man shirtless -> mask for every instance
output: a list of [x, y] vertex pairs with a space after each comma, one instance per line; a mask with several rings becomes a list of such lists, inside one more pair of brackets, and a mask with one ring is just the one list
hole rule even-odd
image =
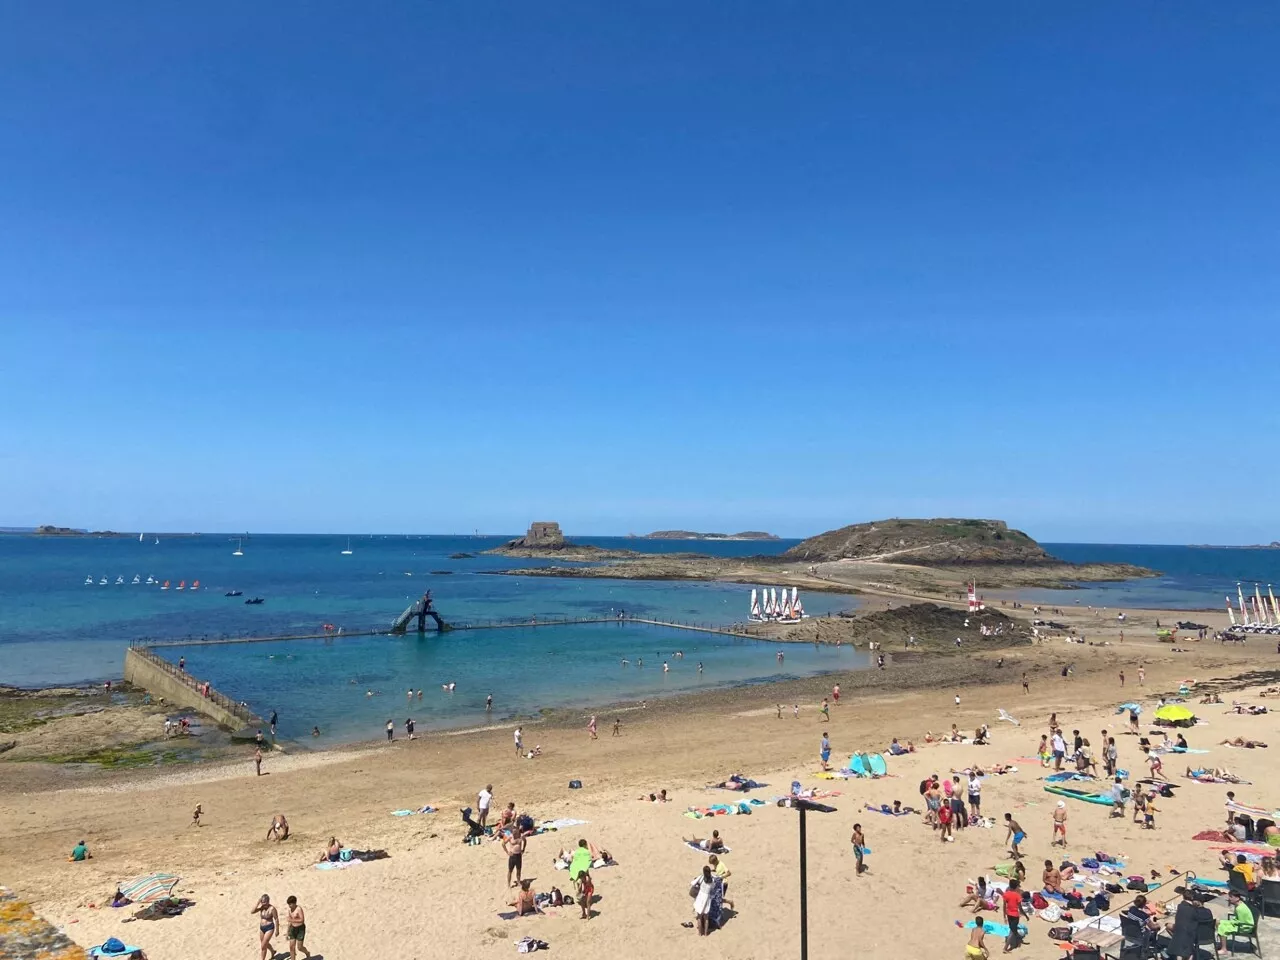
[[274, 839], [278, 842], [288, 838], [289, 834], [289, 825], [283, 813], [275, 815], [266, 836], [268, 840]]
[[517, 831], [510, 836], [503, 839], [503, 848], [508, 856], [507, 879], [507, 887], [512, 886], [512, 873], [514, 870], [517, 885], [521, 882], [522, 860], [527, 841], [525, 837]]
[[1062, 894], [1062, 877], [1060, 871], [1056, 868], [1051, 860], [1045, 860], [1044, 863], [1045, 868], [1042, 875], [1043, 889], [1047, 891]]
[[1067, 812], [1065, 801], [1060, 800], [1052, 815], [1053, 823], [1053, 840], [1051, 845], [1060, 845], [1065, 847], [1067, 842]]
[[965, 954], [966, 960], [987, 960], [989, 953], [984, 943], [985, 935], [985, 925], [978, 922], [971, 931]]
[[1010, 813], [1005, 813], [1004, 818], [1006, 823], [1007, 831], [1006, 842], [1009, 842], [1011, 847], [1010, 852], [1012, 857], [1016, 860], [1020, 860], [1022, 855], [1019, 849], [1019, 845], [1026, 836], [1025, 832], [1018, 822], [1014, 819]]
[[516, 815], [515, 802], [511, 801], [500, 815], [499, 820], [495, 827], [495, 832], [500, 833], [504, 830], [509, 829], [514, 831], [516, 824]]
[[298, 904], [296, 896], [289, 896], [286, 901], [288, 910], [286, 935], [289, 944], [291, 960], [296, 960], [297, 952], [299, 948], [307, 959], [312, 955], [304, 944], [306, 930], [304, 909]]

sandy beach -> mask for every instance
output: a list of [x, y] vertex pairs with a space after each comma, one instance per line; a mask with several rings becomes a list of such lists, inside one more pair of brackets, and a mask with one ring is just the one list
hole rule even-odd
[[[1182, 778], [1187, 758], [1166, 757], [1165, 772], [1179, 786], [1149, 832], [1092, 804], [1069, 802], [1069, 857], [1076, 861], [1100, 849], [1124, 858], [1133, 873], [1187, 871], [1217, 878], [1217, 850], [1191, 836], [1223, 822], [1225, 792], [1269, 809], [1277, 802], [1262, 786], [1274, 778], [1280, 740], [1274, 717], [1227, 714], [1232, 699], [1268, 704], [1256, 695], [1278, 665], [1274, 641], [1158, 643], [1153, 632], [1158, 611], [1128, 611], [1123, 644], [1113, 614], [1071, 609], [1060, 617], [1105, 646], [1047, 643], [933, 658], [855, 674], [666, 699], [620, 713], [621, 736], [611, 736], [614, 713], [599, 715], [599, 740], [588, 739], [585, 714], [525, 727], [525, 744], [543, 747], [539, 760], [517, 759], [509, 728], [384, 743], [317, 753], [271, 753], [255, 777], [251, 750], [233, 762], [75, 777], [73, 785], [43, 764], [7, 763], [0, 786], [0, 879], [86, 947], [113, 935], [144, 948], [152, 959], [258, 956], [257, 923], [249, 910], [264, 891], [278, 904], [294, 894], [307, 910], [307, 944], [316, 956], [339, 958], [392, 954], [413, 958], [510, 956], [520, 936], [539, 937], [565, 958], [595, 957], [626, 939], [653, 956], [794, 957], [798, 940], [797, 816], [767, 801], [748, 816], [689, 819], [685, 809], [741, 799], [740, 795], [704, 787], [737, 771], [769, 784], [749, 794], [766, 801], [787, 793], [792, 780], [837, 791], [834, 814], [810, 816], [808, 852], [810, 952], [816, 959], [848, 956], [851, 918], [863, 954], [916, 957], [963, 956], [966, 934], [955, 927], [965, 883], [1006, 859], [1003, 829], [969, 828], [945, 845], [917, 816], [888, 817], [863, 808], [897, 800], [918, 807], [920, 778], [975, 763], [1014, 763], [1018, 772], [985, 780], [983, 812], [999, 819], [1008, 811], [1027, 828], [1026, 868], [1034, 881], [1050, 851], [1052, 797], [1032, 756], [1051, 712], [1096, 743], [1100, 731], [1124, 728], [1115, 704], [1141, 698], [1149, 709], [1188, 679], [1202, 692], [1218, 680], [1242, 677], [1243, 690], [1223, 689], [1224, 705], [1194, 707], [1207, 724], [1186, 731], [1198, 764], [1229, 768], [1255, 786], [1200, 785]], [[535, 891], [572, 888], [551, 859], [581, 837], [610, 852], [617, 864], [593, 872], [598, 899], [589, 922], [568, 906], [538, 917], [507, 920], [506, 858], [496, 842], [466, 845], [458, 810], [492, 782], [496, 811], [511, 801], [538, 821], [572, 817], [588, 823], [531, 838], [524, 864]], [[688, 886], [707, 858], [683, 846], [681, 836], [706, 836], [714, 827], [728, 842], [732, 912], [724, 928], [703, 939], [682, 925], [693, 920]], [[118, 883], [156, 870], [182, 876], [175, 892], [196, 902], [178, 919], [121, 923], [132, 912], [103, 905]], [[819, 737], [829, 732], [835, 761], [911, 738], [918, 752], [888, 761], [891, 777], [875, 780], [817, 780]], [[352, 848], [385, 848], [390, 857], [331, 872], [313, 868], [330, 835]], [[990, 723], [990, 746], [923, 744], [954, 722], [963, 732]], [[1037, 917], [1020, 955], [1035, 959], [1061, 956]], [[856, 878], [848, 840], [854, 822], [861, 822], [870, 850], [868, 874]], [[280, 845], [263, 839], [272, 817], [286, 813], [293, 835]], [[1141, 774], [1136, 737], [1121, 735], [1119, 764]], [[1273, 742], [1272, 749], [1230, 749], [1217, 743], [1234, 735]], [[823, 723], [818, 703], [837, 679], [844, 695]], [[83, 838], [94, 859], [69, 864], [67, 854]], [[440, 812], [396, 818], [391, 812], [430, 804]], [[668, 805], [636, 800], [662, 787], [670, 792]], [[200, 827], [190, 823], [197, 802], [205, 813]], [[999, 707], [1022, 723], [997, 722]]]

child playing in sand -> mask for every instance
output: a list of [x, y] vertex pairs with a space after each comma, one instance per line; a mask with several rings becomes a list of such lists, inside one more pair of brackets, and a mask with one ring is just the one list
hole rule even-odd
[[856, 863], [855, 875], [860, 876], [866, 869], [864, 862], [865, 840], [860, 823], [854, 823], [852, 831], [851, 840], [852, 848]]
[[197, 804], [193, 812], [193, 816], [192, 825], [199, 827], [201, 826], [200, 820], [202, 815], [202, 804]]
[[594, 893], [594, 887], [592, 879], [589, 872], [583, 872], [579, 878], [579, 902], [582, 910], [581, 919], [590, 919], [590, 909]]

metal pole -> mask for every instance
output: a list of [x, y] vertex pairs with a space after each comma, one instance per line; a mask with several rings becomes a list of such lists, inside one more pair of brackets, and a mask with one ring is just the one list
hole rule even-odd
[[800, 851], [799, 868], [800, 890], [800, 960], [807, 960], [807, 903], [806, 810], [802, 806], [799, 811], [799, 835]]

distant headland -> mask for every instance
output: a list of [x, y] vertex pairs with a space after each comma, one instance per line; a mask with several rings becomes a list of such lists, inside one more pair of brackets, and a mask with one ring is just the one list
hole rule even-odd
[[781, 538], [774, 534], [758, 531], [747, 531], [729, 534], [710, 532], [698, 532], [683, 530], [662, 530], [643, 535], [642, 539], [687, 540], [723, 540], [738, 541], [761, 540], [777, 540]]

